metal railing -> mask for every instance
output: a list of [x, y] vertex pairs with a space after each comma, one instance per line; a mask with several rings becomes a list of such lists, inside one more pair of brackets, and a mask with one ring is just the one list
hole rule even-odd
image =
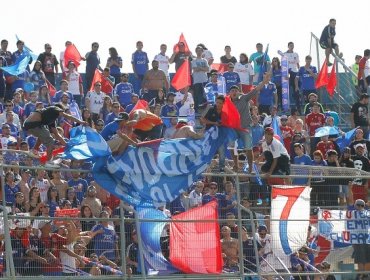
[[[171, 223], [171, 220], [139, 219], [137, 215], [133, 218], [125, 218], [123, 205], [120, 206], [120, 214], [118, 218], [100, 219], [94, 217], [94, 222], [108, 221], [111, 223], [119, 223], [119, 251], [121, 262], [119, 265], [119, 274], [109, 276], [105, 275], [94, 276], [100, 279], [199, 279], [245, 279], [246, 276], [262, 278], [270, 276], [279, 279], [299, 274], [290, 271], [289, 264], [285, 264], [286, 269], [277, 271], [274, 266], [268, 263], [269, 273], [263, 270], [260, 262], [262, 261], [266, 267], [266, 261], [258, 256], [257, 241], [255, 237], [257, 233], [256, 220], [253, 213], [270, 209], [268, 205], [259, 205], [257, 203], [250, 209], [243, 206], [241, 202], [245, 194], [245, 180], [255, 178], [255, 175], [242, 173], [218, 174], [210, 172], [211, 173], [204, 173], [205, 177], [222, 179], [220, 181], [232, 180], [235, 186], [237, 206], [236, 209], [238, 218], [231, 220], [237, 224], [237, 231], [239, 251], [238, 255], [239, 265], [239, 270], [232, 273], [223, 273], [215, 275], [209, 275], [175, 274], [168, 276], [152, 276], [147, 274], [145, 269], [142, 242], [141, 230], [137, 230], [138, 248], [141, 270], [141, 274], [132, 274], [126, 273], [128, 265], [125, 257], [127, 248], [129, 241], [127, 238], [131, 238], [132, 231], [127, 229], [129, 225], [135, 224], [137, 229], [139, 229], [140, 224], [150, 222], [162, 222]], [[3, 240], [5, 247], [6, 268], [3, 279], [35, 279], [35, 276], [19, 276], [15, 268], [13, 259], [15, 255], [7, 253], [13, 251], [10, 234], [11, 230], [8, 221], [16, 220], [45, 220], [45, 217], [22, 217], [9, 214], [6, 202], [4, 188], [3, 190], [3, 205], [2, 205], [4, 225], [4, 238]], [[243, 252], [242, 230], [245, 222], [251, 223], [251, 230], [250, 235], [253, 239], [253, 247], [256, 254], [255, 272], [244, 269], [245, 265], [245, 252]], [[325, 179], [334, 178], [338, 180], [352, 178], [355, 176], [369, 180], [370, 174], [366, 173], [359, 174], [358, 170], [342, 169], [335, 169], [325, 168], [329, 171], [320, 174]], [[305, 172], [301, 166], [292, 166], [292, 175], [288, 176], [272, 176], [272, 179], [285, 178], [287, 179], [315, 177], [316, 172], [324, 169], [320, 168], [312, 168], [311, 172]], [[0, 166], [0, 174], [4, 174], [4, 169], [12, 168], [39, 169], [51, 170], [41, 166], [16, 166], [4, 164]], [[67, 221], [71, 220], [76, 224], [87, 219], [68, 217], [47, 217], [47, 220], [58, 221], [59, 220]], [[332, 274], [352, 277], [353, 271], [341, 271], [339, 266], [339, 262], [334, 264], [335, 270], [331, 272]], [[306, 273], [298, 273], [301, 275], [322, 275], [320, 271], [315, 270], [315, 272]], [[47, 276], [56, 279], [72, 279], [72, 276]], [[182, 222], [202, 223], [211, 222], [209, 221], [190, 220]], [[230, 221], [230, 219], [218, 219], [220, 225]], [[249, 213], [250, 220], [242, 219], [243, 213]], [[61, 169], [61, 171], [72, 172], [77, 170], [66, 168]], [[3, 175], [1, 178], [1, 185], [5, 187], [5, 179]], [[93, 277], [89, 273], [85, 274], [78, 270], [78, 274]], [[83, 172], [90, 172], [91, 171], [82, 169], [76, 171]], [[247, 182], [250, 189], [252, 189], [251, 182]], [[92, 262], [85, 259], [87, 264]], [[353, 262], [346, 260], [353, 266]]]

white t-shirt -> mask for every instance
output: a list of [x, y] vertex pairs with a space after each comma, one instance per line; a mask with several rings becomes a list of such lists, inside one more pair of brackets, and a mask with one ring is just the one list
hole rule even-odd
[[74, 72], [71, 73], [69, 77], [68, 91], [72, 93], [74, 95], [80, 95], [79, 87], [80, 83], [80, 74], [74, 71]]
[[[61, 251], [60, 254], [60, 261], [62, 265], [62, 272], [65, 273], [74, 273], [76, 270], [76, 262], [74, 257], [68, 255], [68, 254]], [[69, 250], [73, 252], [74, 242], [71, 243], [67, 245], [66, 246]]]
[[7, 137], [4, 136], [0, 138], [1, 146], [1, 148], [5, 150], [6, 149], [8, 148], [8, 142], [17, 142], [17, 139], [15, 137], [11, 136]]
[[290, 53], [286, 52], [283, 54], [287, 57], [288, 63], [288, 68], [292, 71], [297, 73], [299, 71], [298, 67], [299, 61], [299, 55], [296, 53], [294, 52]]
[[62, 51], [60, 54], [60, 62], [62, 66], [63, 71], [65, 72], [69, 71], [68, 70], [67, 66], [66, 68], [64, 64], [65, 63], [64, 61], [64, 57], [65, 51]]
[[[13, 116], [13, 124], [20, 130], [21, 130], [21, 126], [19, 117], [16, 113], [12, 112]], [[0, 115], [0, 124], [2, 124], [6, 122], [6, 114], [5, 112], [1, 114]]]
[[253, 66], [249, 63], [244, 64], [244, 65], [239, 62], [237, 62], [234, 67], [234, 72], [238, 73], [240, 78], [241, 84], [248, 85], [250, 85], [250, 76], [254, 76], [254, 73]]
[[204, 50], [203, 53], [202, 57], [206, 59], [208, 61], [211, 59], [213, 59], [213, 55], [211, 51], [207, 50]]
[[269, 146], [266, 142], [265, 140], [262, 144], [262, 146], [263, 152], [268, 151], [270, 151], [272, 154], [274, 159], [279, 157], [282, 155], [287, 155], [285, 156], [289, 157], [289, 155], [286, 149], [282, 143], [274, 138]]
[[50, 186], [50, 184], [49, 180], [45, 179], [39, 180], [36, 177], [36, 185], [39, 190], [40, 194], [40, 198], [42, 202], [46, 202], [48, 200], [47, 197], [47, 193]]
[[368, 59], [365, 64], [364, 73], [365, 78], [369, 76], [370, 76], [370, 59]]
[[[191, 107], [194, 107], [194, 100], [191, 93], [188, 93], [187, 99], [181, 107], [179, 107], [179, 116], [187, 116], [189, 115], [189, 111]], [[180, 92], [175, 92], [176, 95], [174, 99], [175, 104], [183, 100], [184, 96], [184, 94]]]
[[89, 92], [86, 98], [88, 98], [90, 101], [90, 108], [89, 108], [91, 113], [98, 114], [100, 113], [100, 109], [103, 107], [104, 99], [106, 96], [106, 94], [102, 92], [99, 94], [93, 91], [94, 92]]
[[163, 71], [168, 78], [169, 76], [169, 57], [160, 53], [154, 57], [154, 61], [155, 60], [159, 62], [159, 69]]
[[189, 204], [191, 208], [193, 207], [202, 205], [202, 193], [199, 193], [199, 194], [194, 190], [190, 192], [189, 197]]

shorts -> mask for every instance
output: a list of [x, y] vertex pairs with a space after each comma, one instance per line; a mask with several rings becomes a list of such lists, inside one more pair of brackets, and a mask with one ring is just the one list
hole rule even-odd
[[[248, 131], [239, 130], [235, 130], [235, 131], [237, 135], [237, 143], [238, 149], [252, 150], [253, 145], [252, 144], [252, 135], [250, 127], [246, 128]], [[232, 142], [229, 146], [234, 147], [235, 143], [236, 142]]]
[[[327, 42], [324, 42], [320, 41], [320, 44], [321, 48], [325, 49], [330, 48], [327, 46]], [[332, 48], [334, 48], [338, 47], [338, 45], [332, 41]]]
[[54, 143], [54, 138], [52, 137], [48, 126], [43, 126], [39, 127], [31, 128], [27, 130], [27, 134], [31, 134], [39, 139], [40, 139], [41, 143], [48, 147], [52, 146]]
[[344, 197], [348, 197], [349, 193], [349, 186], [347, 185], [340, 185], [339, 192], [339, 197], [344, 198]]

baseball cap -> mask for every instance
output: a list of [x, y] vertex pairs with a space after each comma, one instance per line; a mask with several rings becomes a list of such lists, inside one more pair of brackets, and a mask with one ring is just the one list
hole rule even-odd
[[38, 228], [41, 229], [45, 226], [45, 225], [50, 224], [53, 222], [50, 220], [45, 220], [47, 221], [42, 221], [38, 224]]
[[169, 96], [176, 96], [176, 94], [172, 92], [170, 92], [166, 95]]
[[357, 199], [354, 204], [354, 205], [366, 207], [364, 206], [366, 205], [364, 200], [360, 199]]
[[258, 232], [265, 231], [267, 231], [267, 227], [264, 225], [260, 225], [258, 228]]
[[120, 112], [122, 113], [119, 113], [118, 117], [113, 120], [115, 121], [122, 121], [127, 120], [129, 119], [129, 115], [125, 112]]
[[274, 134], [274, 129], [271, 127], [266, 127], [264, 131], [265, 133]]
[[363, 143], [359, 143], [355, 145], [354, 148], [356, 149], [360, 147], [365, 148], [365, 144]]
[[370, 95], [366, 93], [362, 93], [360, 97], [360, 100], [365, 99], [370, 97]]
[[24, 91], [23, 88], [17, 88], [15, 91], [15, 93], [19, 93], [18, 92]]
[[285, 115], [283, 115], [279, 118], [282, 120], [287, 120], [289, 118]]

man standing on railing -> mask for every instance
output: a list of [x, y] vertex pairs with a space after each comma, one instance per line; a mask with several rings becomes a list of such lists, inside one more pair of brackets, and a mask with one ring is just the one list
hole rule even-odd
[[319, 41], [322, 48], [325, 49], [325, 53], [328, 66], [330, 66], [333, 64], [329, 62], [329, 57], [332, 52], [333, 48], [335, 50], [335, 54], [341, 58], [342, 58], [343, 54], [339, 52], [339, 45], [334, 42], [334, 38], [336, 34], [335, 28], [336, 24], [336, 20], [334, 19], [330, 19], [329, 24], [323, 30]]

